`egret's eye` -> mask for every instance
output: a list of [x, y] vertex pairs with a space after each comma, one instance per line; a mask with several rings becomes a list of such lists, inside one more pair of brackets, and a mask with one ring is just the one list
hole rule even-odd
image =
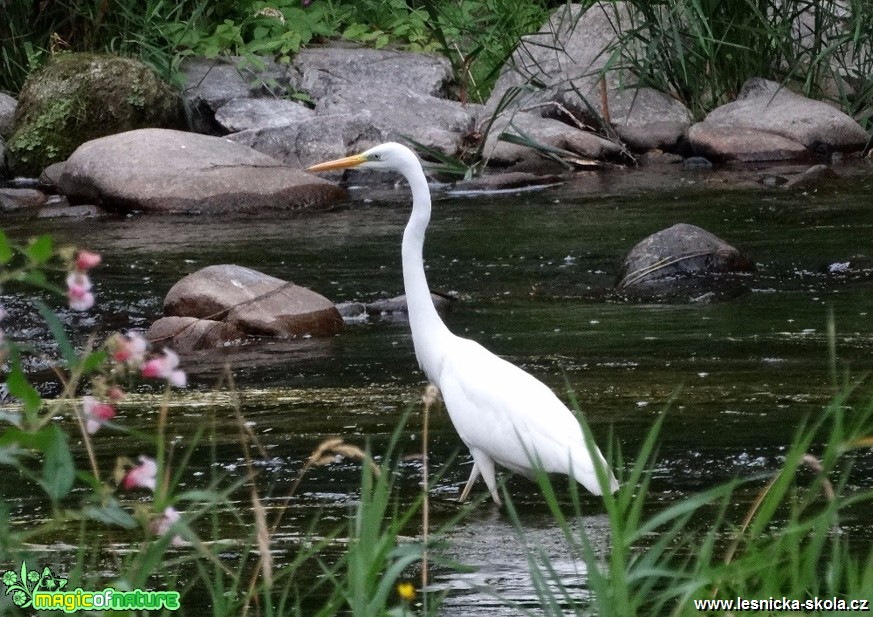
[[381, 159], [381, 155], [377, 153], [372, 155], [372, 159], [377, 160]]

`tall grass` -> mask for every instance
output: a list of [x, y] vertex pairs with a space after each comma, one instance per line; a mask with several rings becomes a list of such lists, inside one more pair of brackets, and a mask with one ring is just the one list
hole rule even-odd
[[[545, 615], [592, 614], [602, 616], [655, 615], [697, 615], [694, 600], [787, 598], [803, 600], [815, 598], [873, 599], [873, 552], [868, 539], [861, 545], [853, 545], [851, 535], [841, 527], [841, 521], [873, 507], [873, 488], [854, 487], [850, 482], [856, 449], [873, 447], [873, 401], [859, 402], [860, 396], [847, 386], [819, 415], [802, 424], [785, 453], [781, 468], [769, 475], [730, 481], [685, 498], [652, 514], [646, 501], [657, 450], [656, 445], [663, 417], [652, 427], [636, 459], [620, 479], [621, 487], [615, 495], [605, 495], [603, 501], [610, 525], [608, 554], [597, 549], [599, 539], [587, 536], [584, 526], [575, 523], [583, 516], [575, 485], [571, 483], [569, 515], [546, 474], [539, 474], [538, 481], [549, 508], [564, 535], [568, 552], [586, 566], [591, 599], [580, 601], [567, 591], [565, 582], [544, 552], [531, 551], [528, 556], [533, 581]], [[751, 488], [758, 494], [738, 520], [734, 499]], [[520, 534], [525, 531], [507, 493], [508, 512]]]
[[43, 64], [51, 54], [67, 51], [98, 51], [138, 58], [153, 66], [165, 79], [171, 79], [185, 44], [210, 14], [209, 3], [204, 0], [185, 0], [178, 2], [163, 0], [123, 0], [110, 2], [106, 0], [52, 0], [47, 2], [3, 2], [0, 8], [0, 89], [17, 92], [30, 72]]
[[627, 65], [639, 78], [640, 82], [676, 96], [699, 118], [715, 107], [733, 100], [746, 80], [752, 77], [763, 77], [783, 83], [812, 97], [831, 99], [862, 121], [868, 119], [873, 98], [870, 75], [873, 68], [873, 5], [863, 0], [739, 0], [732, 2], [717, 0], [672, 0], [657, 3], [631, 0], [630, 23], [623, 24], [617, 51]]

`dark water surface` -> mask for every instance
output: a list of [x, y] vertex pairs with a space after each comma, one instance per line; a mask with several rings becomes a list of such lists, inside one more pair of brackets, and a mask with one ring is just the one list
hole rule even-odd
[[[569, 383], [601, 445], [613, 434], [626, 456], [633, 456], [651, 424], [670, 401], [652, 493], [652, 509], [726, 479], [777, 469], [788, 441], [803, 418], [820, 410], [832, 396], [826, 327], [830, 310], [836, 323], [839, 370], [858, 378], [873, 369], [873, 206], [870, 174], [813, 193], [786, 189], [726, 190], [680, 179], [663, 189], [591, 195], [573, 185], [510, 196], [437, 196], [425, 251], [431, 288], [457, 293], [461, 299], [445, 318], [449, 327], [515, 362], [564, 394]], [[95, 317], [64, 316], [87, 332], [143, 327], [160, 315], [163, 295], [181, 276], [210, 264], [235, 262], [311, 288], [336, 301], [366, 301], [402, 294], [399, 243], [408, 212], [404, 190], [373, 197], [361, 191], [353, 204], [314, 214], [269, 214], [232, 217], [150, 216], [78, 221], [6, 220], [7, 234], [19, 238], [42, 232], [102, 252], [105, 264], [94, 275], [100, 305]], [[243, 412], [271, 458], [258, 464], [271, 495], [266, 504], [277, 508], [311, 450], [324, 438], [336, 435], [379, 452], [404, 411], [417, 401], [423, 386], [405, 321], [378, 319], [350, 325], [334, 339], [263, 343], [185, 358], [194, 388], [174, 400], [169, 428], [183, 446], [198, 425], [216, 426], [216, 462], [206, 447], [198, 449], [186, 486], [197, 486], [213, 467], [233, 478], [244, 473], [230, 397], [211, 392], [225, 361], [231, 365]], [[746, 252], [759, 266], [750, 292], [730, 301], [710, 304], [629, 304], [610, 294], [622, 258], [642, 237], [679, 222], [698, 224]], [[447, 552], [476, 571], [461, 575], [437, 572], [435, 585], [450, 590], [444, 615], [515, 614], [492, 594], [529, 606], [536, 605], [525, 558], [506, 515], [485, 502], [449, 534]], [[356, 497], [359, 465], [346, 461], [308, 474], [279, 531], [289, 555], [316, 511], [328, 526], [343, 520]], [[435, 526], [458, 512], [452, 501], [469, 473], [469, 460], [442, 409], [432, 419], [431, 467], [444, 474], [433, 491]], [[513, 477], [508, 486], [532, 541], [552, 555], [566, 582], [584, 597], [584, 566], [567, 559], [561, 539], [532, 483]], [[118, 421], [141, 429], [154, 426], [157, 396], [143, 392], [124, 404]], [[109, 469], [116, 455], [135, 456], [128, 440], [101, 432], [98, 455]], [[411, 498], [417, 489], [419, 462], [409, 461], [402, 466], [401, 491]], [[598, 499], [585, 499], [589, 532], [608, 528]], [[849, 485], [873, 484], [873, 458], [867, 456]], [[421, 418], [415, 413], [403, 439], [407, 452], [415, 452]], [[869, 517], [847, 522], [847, 531], [869, 540]], [[17, 514], [39, 517], [23, 495]], [[244, 536], [248, 531], [228, 529], [228, 537]]]

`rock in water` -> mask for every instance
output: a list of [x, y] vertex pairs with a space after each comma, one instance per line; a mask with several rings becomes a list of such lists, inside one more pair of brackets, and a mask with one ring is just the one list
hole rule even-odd
[[248, 334], [285, 337], [314, 336], [331, 336], [343, 328], [342, 318], [332, 302], [313, 291], [251, 269], [236, 265], [212, 265], [184, 277], [170, 289], [164, 301], [165, 316], [191, 317], [225, 322]]
[[142, 129], [101, 138], [82, 145], [68, 159], [58, 182], [59, 189], [69, 196], [97, 202], [107, 208], [121, 211], [190, 212], [218, 213], [228, 211], [253, 211], [265, 209], [294, 209], [333, 202], [345, 196], [345, 192], [330, 182], [286, 165], [264, 154], [222, 138], [162, 129]]
[[716, 297], [733, 297], [745, 290], [749, 276], [755, 269], [754, 263], [735, 248], [708, 231], [693, 225], [681, 223], [647, 237], [635, 246], [624, 260], [617, 285], [618, 292], [633, 299], [646, 300], [692, 300], [704, 294], [712, 294]]
[[245, 338], [245, 334], [235, 325], [220, 321], [190, 317], [171, 316], [162, 318], [153, 323], [146, 333], [145, 338], [157, 346], [167, 346], [180, 353], [186, 353], [198, 350], [215, 348], [220, 347], [228, 343], [239, 341]]

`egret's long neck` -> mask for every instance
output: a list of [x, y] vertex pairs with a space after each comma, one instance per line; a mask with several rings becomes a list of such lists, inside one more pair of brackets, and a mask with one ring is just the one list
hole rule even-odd
[[420, 365], [430, 380], [437, 385], [442, 362], [443, 342], [450, 333], [435, 309], [425, 275], [423, 259], [423, 248], [425, 233], [431, 214], [431, 201], [426, 179], [420, 167], [416, 165], [414, 169], [406, 170], [405, 175], [412, 191], [413, 201], [412, 213], [403, 235], [402, 248], [403, 278], [408, 307], [411, 332], [417, 357]]

